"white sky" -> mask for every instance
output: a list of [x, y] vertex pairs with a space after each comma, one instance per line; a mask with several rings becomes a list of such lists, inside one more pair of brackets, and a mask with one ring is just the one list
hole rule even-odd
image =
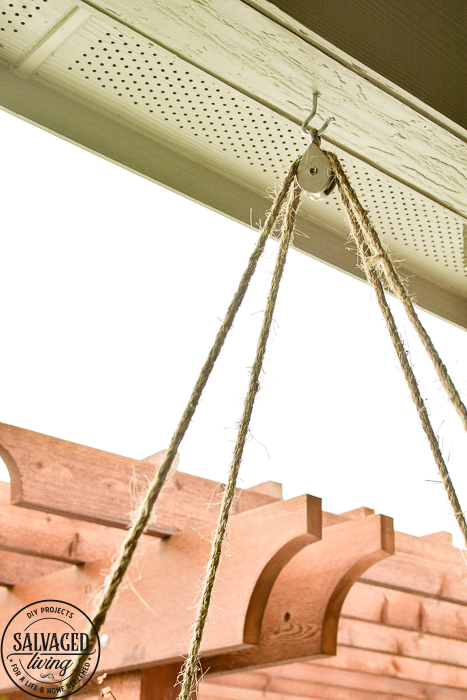
[[[22, 121], [0, 111], [2, 216], [0, 289], [2, 313], [0, 421], [135, 458], [143, 458], [167, 446], [255, 242], [256, 233]], [[285, 498], [307, 492], [323, 498], [323, 509], [339, 512], [365, 505], [394, 518], [396, 529], [418, 535], [445, 529], [457, 535], [457, 527], [440, 483], [434, 463], [375, 300], [368, 285], [291, 250], [280, 294], [274, 327], [241, 474], [243, 487], [271, 479], [283, 483]], [[181, 449], [180, 470], [221, 481], [226, 478], [277, 246], [272, 241]], [[466, 436], [415, 336], [404, 322], [410, 352], [462, 504], [467, 508]], [[427, 314], [420, 314], [462, 394], [467, 400], [467, 333]], [[398, 319], [404, 320], [397, 302], [392, 302]], [[5, 467], [0, 478], [9, 479]]]

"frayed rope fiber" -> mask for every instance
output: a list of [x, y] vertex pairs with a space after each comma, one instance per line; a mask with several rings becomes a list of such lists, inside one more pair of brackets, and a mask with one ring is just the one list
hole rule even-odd
[[426, 406], [421, 395], [417, 381], [409, 361], [394, 318], [387, 301], [381, 278], [385, 281], [391, 292], [402, 301], [408, 317], [414, 326], [433, 363], [445, 389], [467, 428], [467, 411], [457, 391], [428, 334], [419, 320], [408, 294], [387, 252], [383, 247], [378, 234], [369, 220], [368, 215], [361, 205], [355, 192], [351, 186], [336, 155], [327, 151], [341, 197], [348, 218], [351, 232], [356, 243], [362, 266], [369, 281], [375, 289], [376, 296], [402, 369], [441, 477], [459, 527], [467, 546], [467, 524], [440, 448], [438, 440], [431, 424]]
[[227, 484], [223, 495], [221, 507], [206, 574], [189, 651], [183, 670], [183, 678], [181, 682], [181, 690], [177, 700], [189, 700], [196, 681], [200, 646], [207, 618], [217, 571], [220, 563], [229, 515], [235, 493], [236, 484], [255, 400], [259, 387], [259, 381], [276, 303], [280, 282], [282, 277], [288, 250], [292, 240], [296, 215], [298, 209], [301, 191], [298, 185], [295, 181], [291, 188], [284, 219], [280, 246], [273, 275], [262, 326], [257, 346], [256, 356], [251, 370], [249, 384]]
[[[172, 438], [166, 454], [139, 508], [126, 538], [123, 543], [117, 560], [112, 568], [109, 585], [104, 590], [88, 631], [90, 651], [94, 648], [98, 635], [104, 624], [108, 612], [115, 598], [130, 564], [139, 540], [149, 523], [155, 504], [169, 473], [181, 442], [193, 417], [204, 389], [247, 291], [250, 282], [256, 270], [258, 261], [264, 250], [268, 238], [273, 232], [284, 206], [289, 202], [287, 210], [288, 220], [296, 218], [290, 212], [289, 193], [292, 187], [298, 205], [297, 187], [295, 180], [300, 158], [297, 158], [290, 168], [274, 200], [247, 266], [243, 274], [238, 287], [194, 388], [179, 424]], [[72, 671], [71, 680], [75, 679], [82, 669], [86, 657], [82, 655]], [[60, 692], [56, 697], [63, 697]]]

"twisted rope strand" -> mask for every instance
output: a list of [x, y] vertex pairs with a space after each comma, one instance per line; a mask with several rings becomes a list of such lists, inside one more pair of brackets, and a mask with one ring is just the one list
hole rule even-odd
[[[295, 185], [294, 180], [300, 159], [298, 157], [289, 170], [267, 216], [256, 245], [222, 324], [217, 333], [215, 340], [199, 376], [178, 426], [172, 438], [166, 454], [139, 508], [129, 531], [121, 547], [120, 554], [111, 571], [109, 584], [103, 593], [87, 633], [89, 637], [89, 651], [93, 649], [108, 612], [115, 598], [130, 564], [140, 538], [149, 523], [154, 506], [165, 482], [180, 445], [197, 407], [202, 393], [243, 300], [267, 241], [274, 229], [277, 220], [286, 201], [291, 187]], [[70, 682], [78, 676], [87, 657], [81, 656], [71, 674]], [[56, 697], [62, 697], [61, 693]]]
[[349, 220], [350, 228], [357, 246], [362, 265], [368, 279], [375, 289], [377, 299], [407, 383], [424, 431], [427, 437], [439, 472], [453, 511], [467, 547], [467, 523], [462, 510], [447, 467], [441, 452], [438, 440], [431, 424], [426, 406], [421, 395], [415, 375], [409, 361], [394, 318], [386, 298], [383, 286], [378, 276], [378, 261], [371, 252], [366, 242], [359, 222], [356, 217], [346, 192], [344, 189], [340, 190], [341, 198]]
[[284, 220], [282, 237], [274, 271], [255, 358], [251, 371], [249, 384], [227, 484], [224, 492], [216, 530], [213, 542], [195, 625], [187, 658], [184, 667], [182, 685], [178, 700], [188, 700], [192, 692], [197, 673], [199, 653], [202, 637], [207, 618], [217, 571], [221, 560], [222, 549], [232, 502], [235, 494], [235, 489], [256, 395], [259, 389], [259, 380], [271, 326], [280, 283], [285, 265], [287, 254], [292, 238], [301, 191], [298, 185], [294, 182], [289, 198]]
[[362, 206], [344, 171], [340, 162], [336, 155], [330, 152], [326, 152], [336, 177], [340, 193], [345, 192], [363, 232], [367, 243], [371, 251], [383, 269], [385, 277], [391, 291], [403, 304], [408, 317], [426, 350], [434, 366], [440, 380], [447, 394], [457, 411], [467, 432], [467, 409], [456, 388], [429, 335], [418, 317], [409, 295], [388, 254], [384, 248], [377, 232], [371, 222], [368, 213]]

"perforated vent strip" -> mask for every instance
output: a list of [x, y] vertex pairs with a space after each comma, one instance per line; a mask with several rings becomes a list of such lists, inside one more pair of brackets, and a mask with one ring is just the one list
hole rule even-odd
[[54, 0], [12, 0], [8, 1], [2, 0], [0, 4], [0, 56], [7, 61], [15, 63], [19, 61], [24, 54], [55, 24], [66, 11], [72, 7], [72, 3]]
[[[165, 128], [175, 127], [186, 131], [190, 137], [203, 137], [208, 145], [213, 145], [221, 151], [248, 160], [251, 168], [261, 166], [263, 173], [273, 173], [277, 178], [281, 171], [280, 164], [287, 162], [303, 149], [303, 141], [293, 138], [290, 123], [285, 125], [259, 109], [257, 104], [232, 91], [205, 74], [198, 72], [178, 58], [149, 42], [122, 34], [118, 27], [95, 27], [95, 39], [83, 49], [66, 70], [81, 73], [80, 77], [97, 83], [99, 88], [112, 91], [119, 100], [119, 108], [128, 106], [135, 115], [139, 113], [151, 126], [158, 122], [169, 122]], [[86, 29], [92, 32], [92, 25], [100, 23], [95, 19]], [[148, 115], [156, 115], [148, 120]]]
[[395, 183], [378, 177], [359, 163], [352, 162], [349, 158], [344, 156], [350, 172], [354, 173], [353, 182], [360, 194], [363, 203], [370, 211], [375, 224], [391, 239], [437, 263], [457, 274], [467, 277], [467, 272], [464, 268], [463, 257], [462, 223], [440, 206]]

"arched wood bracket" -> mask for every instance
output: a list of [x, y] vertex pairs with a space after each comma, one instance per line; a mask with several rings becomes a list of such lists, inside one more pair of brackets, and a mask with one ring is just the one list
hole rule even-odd
[[394, 553], [394, 536], [392, 519], [386, 516], [374, 515], [361, 520], [344, 522], [324, 529], [322, 540], [302, 550], [281, 571], [270, 594], [263, 616], [260, 635], [255, 646], [249, 649], [205, 659], [203, 667], [210, 675], [243, 669], [251, 669], [309, 659], [336, 653], [337, 630], [341, 608], [345, 598], [353, 583], [372, 565]]
[[[191, 530], [165, 539], [147, 538], [137, 551], [128, 574], [101, 633], [109, 634], [110, 642], [101, 654], [101, 667], [109, 673], [178, 661], [187, 651], [196, 611], [195, 606], [199, 587], [209, 555], [213, 524], [207, 524], [197, 530]], [[211, 609], [211, 622], [205, 630], [202, 651], [206, 656], [250, 648], [252, 642], [245, 640], [245, 626], [252, 640], [259, 637], [263, 611], [276, 578], [291, 559], [304, 547], [319, 540], [321, 536], [321, 500], [312, 496], [305, 495], [286, 501], [280, 501], [231, 517], [227, 548], [215, 585]], [[0, 591], [0, 629], [24, 605], [38, 600], [55, 599], [71, 602], [91, 614], [97, 592], [110, 566], [108, 559], [80, 566], [71, 566], [43, 577]], [[0, 682], [0, 689], [8, 690], [9, 684], [5, 676]]]

